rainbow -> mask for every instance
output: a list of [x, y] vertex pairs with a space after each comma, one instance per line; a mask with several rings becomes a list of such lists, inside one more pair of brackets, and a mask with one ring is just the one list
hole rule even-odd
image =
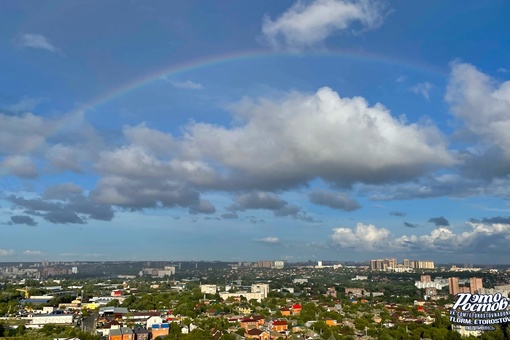
[[[176, 76], [190, 71], [203, 69], [213, 66], [235, 62], [242, 62], [254, 59], [280, 57], [293, 58], [322, 57], [335, 57], [370, 63], [398, 66], [430, 75], [438, 76], [442, 78], [447, 75], [447, 71], [430, 65], [417, 63], [402, 59], [360, 51], [343, 49], [345, 50], [326, 51], [314, 53], [297, 54], [264, 50], [253, 50], [232, 52], [227, 54], [209, 56], [199, 59], [172, 65], [142, 76], [120, 85], [65, 113], [61, 119], [54, 121], [43, 137], [49, 137], [70, 126], [77, 124], [83, 120], [87, 111], [95, 110], [100, 106], [115, 100], [162, 79]], [[0, 176], [9, 172], [11, 167], [17, 167], [18, 158], [12, 157], [4, 160], [0, 165]], [[30, 153], [38, 146], [34, 146], [32, 150], [25, 150], [26, 155]]]
[[430, 65], [416, 63], [401, 59], [386, 56], [351, 50], [341, 50], [307, 54], [278, 53], [266, 50], [251, 50], [249, 51], [240, 51], [227, 54], [211, 56], [183, 63], [173, 65], [140, 77], [114, 88], [107, 92], [80, 106], [76, 111], [81, 111], [85, 112], [96, 108], [104, 104], [133, 92], [163, 78], [167, 78], [191, 71], [205, 68], [217, 65], [260, 58], [275, 57], [294, 57], [298, 58], [315, 57], [333, 57], [346, 58], [365, 62], [386, 64], [391, 65], [398, 65], [425, 73], [443, 77], [447, 75], [446, 71]]

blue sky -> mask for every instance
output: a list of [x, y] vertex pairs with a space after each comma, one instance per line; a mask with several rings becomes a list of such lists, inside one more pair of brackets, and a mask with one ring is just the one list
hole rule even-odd
[[222, 2], [112, 1], [0, 1], [0, 67], [0, 260], [262, 260], [368, 260], [372, 258], [391, 257], [466, 263], [505, 263], [510, 232], [510, 137], [509, 26], [510, 4], [505, 1], [447, 1], [318, 0], [314, 1], [226, 1]]

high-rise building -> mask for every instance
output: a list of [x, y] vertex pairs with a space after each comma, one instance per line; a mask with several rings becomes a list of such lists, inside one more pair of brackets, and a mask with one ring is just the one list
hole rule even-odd
[[449, 294], [453, 295], [457, 295], [459, 292], [459, 279], [456, 277], [451, 277], [448, 279], [449, 289]]
[[377, 260], [371, 260], [370, 265], [371, 270], [375, 271], [379, 271], [383, 270], [383, 264], [384, 260], [380, 259], [375, 259]]
[[262, 268], [272, 268], [273, 264], [273, 261], [258, 261], [255, 265], [255, 267]]
[[395, 258], [391, 259], [387, 259], [385, 260], [387, 264], [388, 269], [392, 269], [393, 271], [397, 266], [397, 262]]
[[433, 269], [435, 268], [434, 263], [433, 261], [416, 261], [415, 266], [416, 269]]
[[470, 278], [470, 294], [478, 294], [480, 289], [484, 287], [483, 286], [482, 278], [478, 278], [474, 277], [472, 278]]
[[278, 261], [274, 261], [273, 267], [276, 269], [283, 269], [285, 264], [285, 262], [280, 260], [276, 260]]
[[397, 264], [396, 258], [388, 258], [384, 259], [376, 259], [370, 260], [370, 269], [373, 271], [401, 271], [411, 269], [435, 269], [434, 261], [425, 260], [427, 261], [417, 260], [417, 261], [406, 259], [403, 260], [403, 264]]
[[431, 282], [432, 280], [431, 281], [431, 276], [429, 275], [421, 275], [420, 278], [420, 282]]
[[370, 266], [371, 270], [376, 271], [380, 271], [395, 270], [397, 267], [397, 263], [396, 259], [392, 258], [394, 259], [381, 259], [371, 260], [370, 262]]

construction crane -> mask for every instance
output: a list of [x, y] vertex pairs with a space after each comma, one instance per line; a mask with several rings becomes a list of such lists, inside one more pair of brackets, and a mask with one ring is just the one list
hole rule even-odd
[[26, 299], [30, 298], [30, 294], [28, 290], [29, 289], [16, 289], [16, 291], [23, 292], [25, 297], [25, 299]]

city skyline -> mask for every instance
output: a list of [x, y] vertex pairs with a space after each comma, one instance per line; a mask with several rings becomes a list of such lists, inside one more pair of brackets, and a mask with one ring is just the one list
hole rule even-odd
[[437, 263], [508, 264], [507, 244], [510, 239], [510, 140], [506, 127], [510, 125], [509, 49], [508, 38], [510, 4], [501, 0], [485, 3], [459, 1], [416, 3], [373, 0], [258, 1], [217, 4], [199, 0], [184, 3], [146, 2], [115, 3], [92, 0], [85, 3], [68, 2], [2, 1], [0, 42], [2, 73], [0, 83], [0, 262], [20, 261], [113, 260], [188, 260], [253, 261], [262, 257], [299, 262], [310, 260], [368, 261], [381, 258], [427, 259]]

